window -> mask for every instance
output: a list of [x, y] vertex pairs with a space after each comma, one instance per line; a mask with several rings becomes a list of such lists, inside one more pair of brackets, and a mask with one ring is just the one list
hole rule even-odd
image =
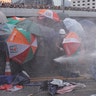
[[87, 0], [87, 2], [90, 2], [90, 0]]
[[85, 4], [82, 4], [82, 6], [85, 6]]
[[80, 1], [77, 2], [80, 3]]
[[92, 3], [92, 5], [95, 5], [95, 3]]
[[80, 4], [77, 5], [80, 6]]

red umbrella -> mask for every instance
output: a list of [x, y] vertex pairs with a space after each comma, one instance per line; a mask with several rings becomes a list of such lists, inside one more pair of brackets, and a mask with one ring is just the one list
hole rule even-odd
[[79, 50], [81, 43], [80, 39], [77, 34], [73, 32], [69, 32], [67, 36], [64, 38], [63, 43], [63, 47], [67, 55], [70, 56], [77, 52], [77, 50]]

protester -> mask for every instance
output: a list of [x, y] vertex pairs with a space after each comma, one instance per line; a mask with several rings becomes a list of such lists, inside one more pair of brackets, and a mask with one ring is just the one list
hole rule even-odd
[[[73, 65], [75, 61], [73, 60], [72, 59], [70, 63], [70, 60], [65, 61], [67, 60], [64, 58], [75, 56], [75, 54], [77, 54], [81, 51], [79, 50], [81, 46], [81, 42], [80, 45], [78, 45], [80, 41], [78, 40], [80, 40], [77, 34], [73, 32], [70, 32], [66, 33], [64, 29], [60, 29], [59, 34], [59, 38], [57, 44], [56, 42], [57, 49], [58, 47], [58, 52], [57, 57], [62, 57], [62, 60], [63, 59], [65, 60], [57, 61], [57, 62], [61, 63], [61, 61], [63, 65], [59, 65], [61, 70], [61, 72], [60, 70], [61, 75], [65, 76], [69, 76], [69, 74], [72, 74], [70, 76], [72, 77], [76, 76], [74, 77], [78, 77], [80, 72], [79, 71], [74, 68], [76, 67], [73, 67]], [[64, 41], [69, 42], [67, 40], [74, 40], [74, 39], [78, 41], [78, 44], [74, 46], [74, 42], [72, 46], [72, 42], [70, 46], [70, 47], [67, 48], [67, 47], [68, 46], [64, 47]], [[72, 49], [69, 49], [75, 47], [77, 47], [74, 49], [76, 49], [74, 52], [73, 49], [71, 50]], [[63, 57], [61, 56], [65, 56]], [[66, 38], [66, 41], [65, 39]], [[72, 75], [74, 76], [71, 76]]]
[[57, 43], [56, 41], [56, 46], [58, 49], [58, 54], [56, 55], [60, 54], [58, 55], [61, 56], [65, 54], [62, 42], [63, 42], [63, 40], [66, 36], [67, 35], [64, 29], [60, 29], [59, 32], [59, 37]]
[[[61, 28], [58, 33], [57, 36], [58, 37], [55, 37], [57, 41], [55, 41], [56, 43], [56, 51], [57, 49], [56, 54], [56, 58], [61, 56], [66, 54], [65, 53], [65, 52], [63, 48], [63, 43], [62, 45], [63, 40], [66, 36], [67, 35], [65, 31], [65, 29]], [[55, 67], [58, 71], [58, 72], [60, 76], [65, 69], [66, 71], [66, 64], [61, 64], [63, 65], [58, 64], [54, 64], [57, 65]]]

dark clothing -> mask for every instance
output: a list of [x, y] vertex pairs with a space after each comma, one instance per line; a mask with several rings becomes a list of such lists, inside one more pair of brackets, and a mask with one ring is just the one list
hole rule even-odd
[[60, 50], [61, 47], [63, 49], [63, 42], [62, 44], [64, 37], [61, 37], [59, 33], [58, 38], [56, 42], [57, 52], [57, 56], [61, 56], [66, 54], [65, 53], [64, 51], [65, 50]]

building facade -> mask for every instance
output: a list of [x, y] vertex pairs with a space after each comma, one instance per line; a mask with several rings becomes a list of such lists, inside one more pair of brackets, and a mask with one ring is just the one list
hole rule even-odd
[[[48, 4], [52, 4], [52, 0], [29, 0], [30, 4], [31, 3], [36, 4], [43, 4], [47, 5]], [[29, 1], [27, 0], [25, 0], [27, 1]]]
[[87, 8], [96, 9], [96, 0], [71, 0], [71, 6], [76, 7], [80, 7]]
[[34, 0], [30, 1], [30, 3], [37, 4], [47, 4], [47, 0]]
[[48, 4], [52, 4], [52, 0], [12, 0], [13, 3], [17, 3], [15, 2], [20, 3], [33, 4], [44, 4], [42, 5], [46, 4], [44, 5]]

